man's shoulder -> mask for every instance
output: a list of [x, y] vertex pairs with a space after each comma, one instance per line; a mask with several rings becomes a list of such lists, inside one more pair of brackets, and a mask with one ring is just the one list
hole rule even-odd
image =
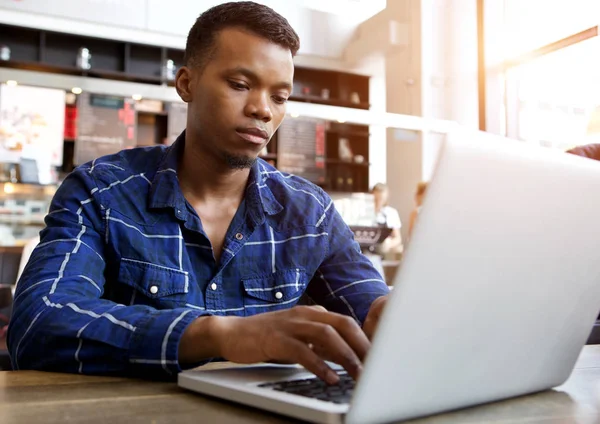
[[[138, 205], [145, 204], [149, 192], [152, 186], [152, 181], [165, 155], [166, 147], [162, 146], [127, 149], [114, 154], [103, 156], [77, 167], [61, 186], [63, 192], [70, 193], [78, 198], [88, 196], [96, 200], [102, 207], [125, 212], [131, 209], [132, 204]], [[77, 187], [83, 187], [87, 194], [76, 194]]]
[[99, 189], [115, 183], [120, 183], [129, 178], [143, 178], [151, 180], [156, 172], [160, 163], [164, 156], [166, 148], [165, 146], [154, 146], [150, 147], [142, 147], [123, 150], [117, 153], [103, 156], [86, 163], [77, 167], [73, 172], [94, 179]]
[[263, 161], [261, 164], [261, 176], [263, 176], [263, 181], [269, 181], [271, 189], [277, 188], [279, 193], [285, 196], [290, 200], [295, 200], [299, 198], [304, 199], [306, 198], [298, 193], [303, 193], [308, 195], [316, 202], [320, 203], [329, 198], [322, 188], [302, 177], [281, 171]]
[[261, 171], [262, 181], [268, 186], [274, 197], [281, 205], [286, 212], [281, 218], [285, 220], [298, 220], [305, 221], [305, 224], [315, 225], [319, 224], [322, 217], [326, 210], [330, 208], [331, 199], [322, 188], [304, 178], [291, 174], [280, 171], [267, 163], [261, 163]]

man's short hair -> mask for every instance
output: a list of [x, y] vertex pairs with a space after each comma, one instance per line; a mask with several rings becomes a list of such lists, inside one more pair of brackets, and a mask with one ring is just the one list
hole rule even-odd
[[210, 8], [199, 16], [188, 34], [185, 52], [185, 65], [190, 66], [198, 66], [203, 67], [210, 59], [214, 52], [217, 33], [226, 28], [238, 28], [245, 30], [290, 50], [293, 57], [297, 52], [301, 44], [298, 35], [285, 18], [269, 7], [250, 1], [243, 1], [239, 2], [229, 2]]
[[373, 186], [372, 190], [373, 194], [375, 192], [383, 192], [388, 191], [388, 187], [386, 184], [382, 183], [377, 183]]

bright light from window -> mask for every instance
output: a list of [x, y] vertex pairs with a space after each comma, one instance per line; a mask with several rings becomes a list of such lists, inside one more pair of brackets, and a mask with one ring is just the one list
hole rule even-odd
[[592, 27], [598, 25], [600, 13], [600, 0], [505, 0], [504, 31], [504, 57], [509, 60], [527, 52], [559, 40]]
[[517, 84], [518, 90], [517, 108], [518, 120], [518, 137], [524, 140], [550, 147], [566, 148], [579, 144], [589, 144], [589, 129], [592, 112], [600, 102], [600, 83], [598, 77], [600, 70], [600, 38], [594, 38], [546, 55], [509, 70], [508, 78]]
[[11, 183], [5, 183], [4, 186], [4, 193], [9, 194], [10, 194], [14, 193], [15, 189], [14, 185]]

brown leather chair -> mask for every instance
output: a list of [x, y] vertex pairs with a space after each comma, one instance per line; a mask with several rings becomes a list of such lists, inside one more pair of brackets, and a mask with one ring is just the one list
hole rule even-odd
[[6, 333], [11, 313], [12, 305], [12, 296], [11, 287], [7, 285], [0, 285], [0, 371], [10, 370], [12, 369], [8, 352], [6, 348]]
[[595, 144], [591, 144], [579, 146], [566, 151], [568, 153], [584, 157], [595, 160], [600, 160], [600, 143]]

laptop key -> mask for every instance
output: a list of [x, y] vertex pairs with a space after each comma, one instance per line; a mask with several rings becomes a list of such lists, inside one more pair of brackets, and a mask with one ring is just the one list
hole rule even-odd
[[342, 404], [350, 401], [352, 395], [355, 382], [347, 373], [339, 373], [340, 381], [335, 385], [330, 385], [317, 378], [313, 378], [298, 380], [282, 381], [270, 383], [266, 383], [259, 385], [259, 387], [317, 399], [324, 401]]

